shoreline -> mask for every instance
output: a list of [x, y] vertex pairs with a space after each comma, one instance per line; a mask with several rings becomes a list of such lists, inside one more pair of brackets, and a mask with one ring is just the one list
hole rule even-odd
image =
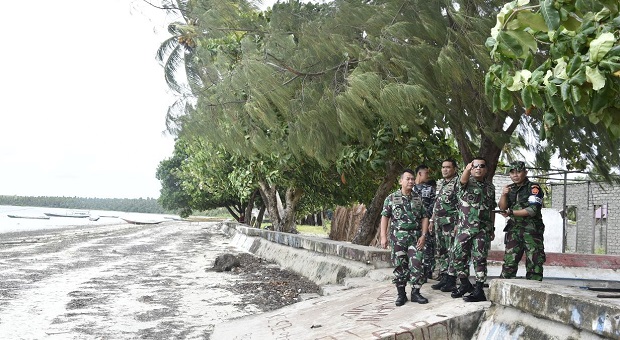
[[[139, 338], [160, 339], [176, 338], [195, 339], [209, 339], [215, 324], [285, 306], [300, 298], [297, 290], [315, 286], [299, 276], [235, 247], [216, 222], [189, 222], [171, 221], [155, 225], [112, 224], [101, 226], [77, 226], [2, 233], [0, 244], [0, 332], [4, 339], [46, 339], [91, 338], [129, 339]], [[244, 254], [241, 268], [236, 271], [218, 273], [210, 270], [216, 257], [222, 253]], [[266, 297], [282, 291], [284, 281], [292, 282], [286, 299], [280, 299], [277, 305]], [[263, 273], [262, 279], [249, 275]], [[256, 294], [259, 287], [265, 295]]]

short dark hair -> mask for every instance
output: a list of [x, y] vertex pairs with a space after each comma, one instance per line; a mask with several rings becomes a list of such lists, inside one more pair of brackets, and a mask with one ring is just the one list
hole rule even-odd
[[416, 176], [416, 174], [413, 170], [409, 168], [405, 168], [402, 173], [401, 176], [401, 177], [406, 173], [408, 173], [412, 175], [412, 176]]
[[485, 162], [485, 165], [488, 164], [487, 160], [484, 158], [479, 156], [477, 157], [476, 157], [471, 161], [476, 160], [480, 160]]
[[416, 167], [415, 171], [415, 175], [417, 175], [420, 170], [429, 169], [429, 167], [428, 166], [424, 164], [420, 164], [420, 165]]
[[454, 168], [458, 168], [456, 160], [452, 158], [447, 158], [443, 160], [442, 163], [444, 162], [448, 162], [452, 163], [452, 164]]

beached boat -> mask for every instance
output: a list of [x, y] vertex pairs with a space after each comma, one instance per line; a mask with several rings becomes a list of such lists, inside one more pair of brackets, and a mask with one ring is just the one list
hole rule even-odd
[[124, 217], [120, 217], [120, 219], [121, 219], [128, 223], [133, 224], [141, 225], [152, 224], [158, 224], [164, 222], [163, 220], [143, 220], [129, 219]]
[[50, 217], [48, 216], [43, 216], [25, 215], [20, 215], [8, 214], [6, 215], [10, 218], [15, 218], [34, 219], [50, 219]]
[[51, 217], [62, 217], [81, 218], [87, 218], [91, 215], [87, 212], [78, 212], [58, 213], [47, 213], [46, 211], [45, 215]]

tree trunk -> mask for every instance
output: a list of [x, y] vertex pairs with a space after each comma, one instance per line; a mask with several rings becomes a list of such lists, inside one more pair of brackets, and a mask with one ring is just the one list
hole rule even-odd
[[383, 205], [385, 199], [393, 188], [397, 178], [403, 169], [402, 165], [389, 162], [386, 167], [386, 173], [373, 198], [370, 204], [366, 206], [366, 212], [362, 218], [358, 231], [352, 242], [353, 244], [368, 245], [373, 241], [379, 227], [379, 223], [381, 216]]
[[261, 227], [264, 216], [265, 210], [266, 210], [266, 206], [264, 204], [260, 209], [255, 221], [254, 226], [254, 227], [259, 228]]
[[266, 181], [259, 181], [259, 184], [264, 195], [265, 204], [275, 231], [295, 233], [297, 232], [295, 225], [296, 207], [303, 194], [302, 190], [297, 188], [291, 187], [287, 189], [285, 197], [286, 202], [282, 205], [282, 209], [278, 208], [279, 195], [277, 191], [277, 187], [269, 185]]

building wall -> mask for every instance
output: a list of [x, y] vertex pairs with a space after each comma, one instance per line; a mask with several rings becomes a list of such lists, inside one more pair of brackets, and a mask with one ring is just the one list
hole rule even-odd
[[[600, 183], [586, 182], [577, 184], [569, 183], [566, 187], [566, 207], [574, 206], [576, 210], [576, 225], [567, 224], [566, 233], [567, 252], [588, 253], [604, 253], [612, 255], [620, 255], [620, 215], [615, 212], [620, 211], [620, 187]], [[552, 197], [552, 208], [559, 210], [564, 209], [564, 185], [554, 183], [551, 187]], [[607, 204], [607, 219], [595, 219], [596, 208]]]

